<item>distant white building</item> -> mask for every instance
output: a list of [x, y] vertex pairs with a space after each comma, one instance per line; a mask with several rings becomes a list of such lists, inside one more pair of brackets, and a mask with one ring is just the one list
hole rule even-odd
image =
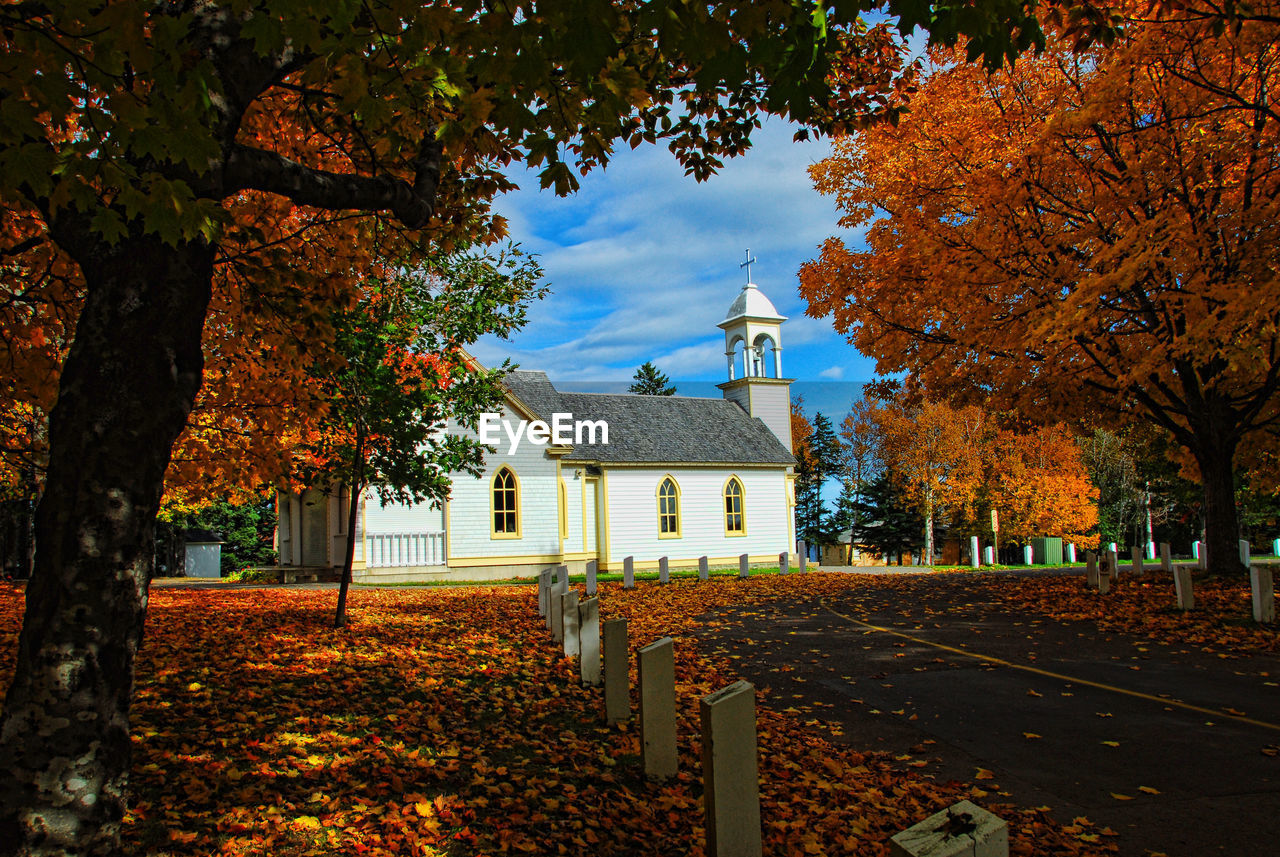
[[[452, 579], [477, 580], [536, 575], [542, 569], [563, 563], [579, 571], [592, 558], [602, 571], [621, 569], [624, 557], [633, 556], [636, 569], [656, 568], [660, 556], [668, 556], [673, 566], [694, 564], [705, 554], [713, 564], [733, 565], [744, 552], [754, 564], [776, 564], [780, 552], [794, 550], [794, 481], [788, 379], [782, 378], [780, 327], [785, 320], [754, 283], [747, 283], [719, 325], [725, 333], [729, 380], [719, 385], [723, 399], [564, 392], [556, 389], [542, 371], [515, 371], [505, 380], [507, 395], [500, 415], [504, 429], [480, 476], [457, 475], [444, 506], [381, 504], [373, 490], [365, 493], [356, 533], [354, 579], [365, 582]], [[340, 492], [313, 491], [278, 496], [278, 543], [282, 566], [341, 567], [346, 546], [347, 498]], [[506, 432], [515, 433], [522, 421], [552, 423], [556, 414], [569, 414], [572, 421], [607, 422], [608, 438], [583, 432], [577, 442], [536, 444], [526, 438], [512, 449]]]

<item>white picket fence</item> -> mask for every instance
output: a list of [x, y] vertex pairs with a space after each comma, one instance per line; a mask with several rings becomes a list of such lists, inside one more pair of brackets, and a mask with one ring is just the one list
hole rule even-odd
[[369, 555], [366, 565], [370, 568], [379, 568], [445, 565], [445, 540], [443, 531], [426, 533], [370, 533], [365, 536]]

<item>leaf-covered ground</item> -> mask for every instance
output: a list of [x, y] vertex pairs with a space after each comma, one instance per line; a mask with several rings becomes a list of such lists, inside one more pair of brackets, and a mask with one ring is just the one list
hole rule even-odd
[[[507, 853], [702, 854], [704, 840], [697, 713], [698, 698], [736, 679], [730, 659], [700, 651], [695, 635], [709, 612], [728, 607], [846, 592], [867, 580], [856, 576], [814, 575], [640, 585], [634, 592], [602, 586], [602, 618], [627, 617], [633, 650], [663, 635], [676, 638], [681, 774], [668, 784], [649, 783], [640, 775], [637, 725], [604, 726], [600, 690], [579, 687], [574, 664], [560, 656], [537, 616], [533, 587], [360, 591], [351, 596], [352, 628], [338, 632], [329, 628], [334, 593], [321, 590], [154, 590], [139, 668], [134, 712], [136, 793], [125, 834], [133, 853], [186, 855], [477, 854]], [[1113, 846], [1087, 823], [1053, 824], [1041, 810], [994, 804], [979, 783], [936, 783], [913, 772], [902, 760], [834, 745], [765, 696], [758, 711], [765, 854], [876, 855], [886, 853], [889, 836], [962, 797], [971, 796], [1009, 820], [1015, 854], [1106, 854]], [[1024, 609], [1086, 614], [1097, 597], [1080, 593], [1080, 581], [1048, 578], [1033, 586], [986, 583]], [[1142, 617], [1157, 601], [1125, 584], [1106, 605], [1107, 622], [1128, 623], [1146, 633], [1188, 633], [1183, 617]], [[12, 669], [22, 594], [10, 588], [0, 593], [4, 682]], [[1227, 624], [1227, 644], [1253, 646], [1273, 634]], [[1227, 613], [1238, 612], [1237, 594], [1226, 594]], [[1224, 629], [1208, 611], [1196, 620]]]

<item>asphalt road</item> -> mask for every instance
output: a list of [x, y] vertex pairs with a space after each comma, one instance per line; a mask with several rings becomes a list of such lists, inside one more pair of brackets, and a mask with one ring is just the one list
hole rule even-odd
[[870, 577], [848, 597], [737, 610], [719, 617], [731, 621], [707, 627], [708, 642], [733, 656], [740, 675], [767, 690], [764, 704], [812, 710], [814, 718], [837, 723], [834, 738], [855, 747], [907, 755], [929, 762], [922, 770], [942, 780], [972, 780], [981, 768], [992, 773], [978, 784], [1025, 806], [1049, 805], [1061, 823], [1082, 815], [1119, 833], [1120, 854], [1127, 856], [1280, 855], [1275, 829], [1280, 817], [1280, 661], [1272, 656], [1226, 659], [1193, 649], [1125, 635], [1100, 633], [1091, 623], [1067, 623], [1010, 611], [986, 599], [968, 575], [934, 575], [905, 596], [898, 580]]

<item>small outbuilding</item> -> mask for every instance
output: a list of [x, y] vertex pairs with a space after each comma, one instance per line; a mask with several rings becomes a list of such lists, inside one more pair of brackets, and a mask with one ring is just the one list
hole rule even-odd
[[225, 540], [216, 532], [200, 529], [190, 529], [183, 534], [184, 546], [184, 569], [186, 577], [213, 578], [221, 578], [220, 556], [221, 546]]

